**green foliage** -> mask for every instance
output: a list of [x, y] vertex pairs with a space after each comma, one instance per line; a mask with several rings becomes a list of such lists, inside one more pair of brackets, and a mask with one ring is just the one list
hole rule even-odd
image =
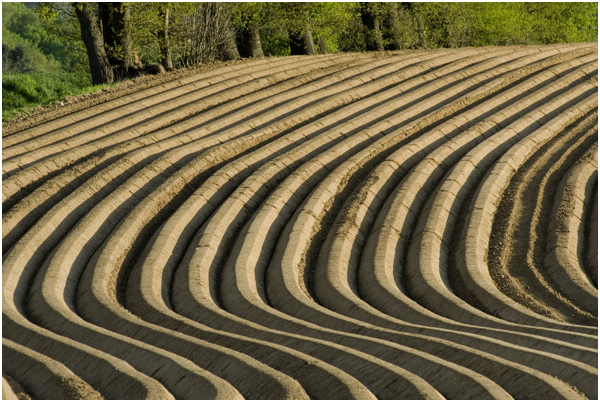
[[417, 9], [423, 18], [425, 29], [425, 35], [428, 47], [451, 47], [470, 46], [470, 29], [472, 13], [470, 12], [472, 8], [464, 3], [419, 3]]
[[320, 35], [325, 37], [328, 52], [336, 52], [341, 50], [340, 45], [346, 36], [353, 35], [351, 22], [353, 18], [360, 18], [358, 11], [358, 3], [321, 2], [323, 3], [312, 3], [311, 11], [311, 19], [313, 23], [313, 36], [317, 42]]
[[25, 111], [41, 106], [46, 106], [52, 104], [57, 101], [69, 96], [97, 91], [104, 86], [91, 86], [91, 81], [82, 80], [77, 74], [61, 72], [59, 73], [4, 74], [2, 76], [2, 120], [5, 121], [14, 117]]
[[57, 71], [61, 69], [60, 62], [56, 60], [58, 54], [56, 44], [50, 39], [34, 11], [27, 9], [23, 3], [2, 3], [2, 27], [3, 61], [11, 51], [13, 55], [20, 54], [18, 58], [22, 62], [3, 63], [3, 72], [52, 71]]
[[[312, 30], [315, 45], [324, 36], [328, 52], [357, 52], [366, 50], [366, 37], [360, 14], [360, 3], [352, 2], [283, 3], [261, 2], [231, 3], [202, 3], [172, 2], [152, 3], [132, 2], [131, 7], [131, 31], [132, 49], [144, 63], [159, 62], [165, 10], [169, 9], [169, 37], [173, 60], [177, 67], [193, 63], [214, 56], [217, 43], [209, 30], [223, 32], [223, 21], [230, 18], [234, 29], [246, 29], [251, 24], [260, 28], [261, 39], [265, 55], [282, 56], [290, 54], [288, 32], [301, 35], [308, 29]], [[392, 29], [389, 25], [388, 17], [392, 4], [397, 10], [399, 34], [404, 48], [421, 46], [421, 35], [430, 48], [524, 44], [546, 44], [564, 42], [597, 41], [598, 3], [518, 3], [479, 2], [475, 3], [409, 3], [375, 3], [385, 47], [392, 45]], [[60, 69], [76, 73], [84, 81], [90, 76], [86, 49], [81, 39], [79, 23], [71, 3], [36, 3], [35, 13], [21, 3], [3, 3], [3, 71], [56, 71]], [[418, 28], [421, 20], [423, 24], [423, 32]]]
[[[133, 2], [131, 5], [131, 33], [132, 49], [144, 63], [160, 61], [160, 48], [158, 38], [158, 31], [164, 29], [164, 21], [160, 16], [161, 7], [168, 7], [172, 9], [177, 6], [170, 3], [149, 3]], [[172, 15], [177, 13], [170, 12]]]
[[254, 23], [258, 23], [259, 28], [265, 28], [277, 26], [277, 19], [280, 17], [281, 9], [277, 3], [257, 2], [244, 2], [236, 5], [232, 17], [233, 26], [244, 30]]
[[8, 72], [12, 71], [19, 72], [28, 72], [32, 70], [32, 62], [30, 57], [23, 45], [19, 44], [13, 49], [11, 49], [7, 46], [3, 44], [2, 52], [2, 56], [3, 70]]
[[267, 28], [260, 31], [261, 42], [263, 50], [265, 56], [288, 56], [291, 54], [289, 42], [289, 38], [286, 31], [281, 29], [271, 29]]
[[[420, 15], [423, 19], [427, 46], [432, 48], [441, 47], [482, 46], [499, 45], [567, 43], [589, 41], [597, 41], [597, 27], [598, 3], [557, 2], [537, 3], [476, 2], [478, 3], [405, 3], [411, 5], [404, 9], [414, 18]], [[415, 37], [414, 27], [410, 36]]]
[[538, 44], [565, 43], [592, 41], [597, 41], [598, 29], [598, 3], [561, 3], [525, 3], [525, 8], [528, 14], [533, 17], [531, 21], [531, 33], [532, 43]]
[[36, 3], [35, 11], [47, 33], [50, 40], [55, 45], [64, 70], [75, 73], [82, 80], [91, 80], [87, 54], [85, 46], [81, 38], [79, 22], [76, 16], [75, 11], [71, 3]]
[[355, 6], [349, 9], [349, 17], [344, 31], [338, 36], [338, 49], [343, 52], [362, 52], [366, 50], [366, 39], [364, 27], [361, 19], [359, 3], [349, 3]]
[[512, 45], [527, 44], [530, 40], [531, 24], [532, 20], [531, 16], [527, 13], [524, 3], [475, 3], [469, 7], [472, 17], [471, 27], [473, 40], [469, 45], [474, 46], [505, 45]]

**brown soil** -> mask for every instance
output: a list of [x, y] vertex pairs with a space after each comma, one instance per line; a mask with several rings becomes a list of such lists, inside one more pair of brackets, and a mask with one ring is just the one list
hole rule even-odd
[[[562, 131], [531, 156], [513, 178], [499, 205], [489, 251], [491, 274], [501, 290], [533, 312], [526, 323], [493, 314], [490, 304], [474, 302], [476, 291], [459, 278], [465, 268], [453, 258], [464, 241], [461, 226], [470, 214], [471, 201], [486, 172], [503, 153], [537, 127], [549, 127], [554, 114], [577, 116], [593, 106], [590, 95], [597, 91], [597, 45], [569, 45], [451, 49], [259, 59], [211, 64], [121, 83], [117, 88], [75, 98], [3, 124], [3, 339], [24, 346], [38, 363], [6, 358], [2, 369], [20, 383], [49, 362], [59, 362], [70, 397], [217, 399], [560, 399], [597, 398], [597, 318], [576, 307], [543, 271], [546, 228], [558, 181], [596, 139], [597, 112]], [[579, 252], [589, 266], [590, 251]]]
[[493, 233], [490, 243], [489, 263], [492, 276], [502, 291], [515, 300], [540, 314], [556, 319], [584, 325], [597, 325], [597, 318], [575, 306], [558, 291], [544, 270], [546, 222], [554, 200], [554, 190], [562, 177], [572, 165], [598, 138], [594, 126], [597, 122], [597, 114], [593, 114], [561, 133], [531, 157], [529, 161], [516, 173], [509, 186], [505, 191], [494, 222]]

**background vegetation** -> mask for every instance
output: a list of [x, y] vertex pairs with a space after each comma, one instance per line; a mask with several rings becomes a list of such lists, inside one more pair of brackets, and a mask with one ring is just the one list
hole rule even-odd
[[[358, 52], [376, 50], [502, 45], [523, 45], [597, 41], [598, 3], [559, 3], [357, 3], [198, 3], [164, 2], [159, 3], [2, 3], [3, 120], [32, 105], [48, 104], [64, 96], [91, 90], [91, 84], [109, 83], [144, 73], [149, 64], [156, 63], [168, 69], [185, 67], [214, 60], [229, 60], [246, 57], [278, 56], [332, 52]], [[99, 45], [92, 49], [81, 39], [87, 28], [80, 22], [89, 7], [88, 17], [97, 28]], [[101, 75], [90, 68], [91, 53], [98, 57], [104, 69]]]

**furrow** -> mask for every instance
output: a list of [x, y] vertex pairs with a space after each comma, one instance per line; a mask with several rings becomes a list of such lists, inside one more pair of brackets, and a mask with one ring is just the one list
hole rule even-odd
[[[145, 148], [144, 157], [135, 164], [139, 169], [143, 164], [147, 164], [167, 150], [176, 147], [189, 140], [187, 136], [181, 141], [180, 136], [185, 134], [186, 129], [226, 114], [241, 107], [234, 116], [238, 119], [242, 119], [256, 113], [257, 108], [244, 106], [310, 81], [325, 74], [320, 71], [307, 73], [299, 79], [293, 79], [228, 103], [193, 119], [193, 126], [187, 122], [176, 130], [168, 129], [154, 132], [99, 153], [94, 146], [86, 146], [84, 151], [90, 155], [71, 166], [55, 177], [45, 182], [22, 200], [16, 206], [10, 207], [16, 200], [4, 203], [4, 209], [11, 208], [3, 213], [3, 250], [8, 250], [16, 240], [25, 233], [29, 228], [44, 212], [84, 183], [89, 178], [128, 153], [133, 153], [136, 149]], [[234, 124], [233, 116], [221, 119], [222, 124], [213, 126], [213, 130]], [[114, 175], [121, 177], [132, 169], [128, 169], [123, 173]], [[25, 192], [23, 187], [20, 192]]]
[[[216, 216], [215, 220], [217, 223], [218, 221], [221, 226], [223, 223], [223, 219], [221, 218], [217, 218]], [[228, 291], [224, 291], [223, 294], [226, 295], [230, 295], [230, 292]], [[247, 199], [246, 201], [242, 201], [243, 205], [247, 205]], [[229, 304], [233, 305], [236, 304], [232, 302]], [[310, 184], [306, 187], [309, 187], [310, 189]], [[255, 236], [255, 234], [252, 234], [252, 236]], [[213, 249], [215, 248], [211, 247], [209, 248]], [[239, 275], [240, 278], [243, 275]], [[207, 281], [201, 281], [204, 282], [209, 282]], [[248, 264], [251, 265], [252, 265], [252, 263]], [[302, 179], [306, 179], [305, 177]], [[225, 217], [226, 215], [222, 216]], [[213, 238], [212, 235], [211, 238]]]
[[[261, 289], [262, 280], [259, 273], [255, 285], [253, 280], [246, 281], [247, 274], [243, 272], [251, 269], [250, 267], [265, 265], [264, 261], [268, 261], [270, 252], [266, 245], [273, 244], [279, 236], [279, 231], [270, 229], [263, 221], [271, 222], [276, 219], [286, 222], [281, 210], [278, 209], [273, 211], [269, 216], [267, 212], [261, 216], [260, 212], [256, 219], [257, 223], [255, 228], [250, 227], [247, 232], [244, 230], [243, 234], [249, 246], [246, 249], [242, 248], [240, 255], [235, 262], [236, 266], [235, 281], [240, 288], [238, 292], [243, 292], [246, 299], [257, 298], [254, 294], [262, 295], [262, 301], [266, 303], [267, 297]], [[296, 237], [288, 241], [290, 245], [290, 254], [296, 250], [305, 250], [308, 246], [303, 246], [310, 235], [311, 231], [310, 226], [307, 228], [296, 228]], [[278, 274], [282, 273], [289, 281], [293, 281], [294, 275], [290, 276], [287, 273], [294, 271], [295, 267], [300, 266], [304, 263], [301, 258], [288, 257], [287, 263], [285, 267], [275, 270]], [[278, 305], [279, 308], [284, 309], [290, 314], [298, 315], [300, 310], [302, 310], [302, 306], [290, 302], [289, 298], [276, 303], [273, 298], [279, 294], [276, 292], [275, 296], [268, 297], [270, 302]], [[313, 222], [318, 220], [318, 212], [327, 201], [319, 200], [317, 205], [310, 202], [303, 208], [310, 212], [306, 214], [305, 220]], [[290, 190], [286, 189], [284, 198], [280, 202], [267, 200], [265, 204], [271, 209], [275, 209], [274, 205], [280, 206], [285, 205], [286, 210], [289, 206], [293, 212], [293, 207], [289, 205], [293, 199], [290, 196]], [[239, 306], [241, 301], [233, 298], [234, 293], [228, 288], [222, 292], [222, 296], [225, 303], [232, 308]], [[276, 290], [298, 286], [298, 280], [294, 283], [286, 286], [285, 279], [276, 280], [272, 288]], [[308, 320], [315, 319], [316, 312], [312, 309], [307, 311], [303, 318]], [[304, 174], [303, 177], [299, 177], [301, 183], [305, 183], [308, 189], [312, 188], [314, 184], [307, 183], [308, 175]], [[326, 191], [328, 198], [333, 194], [339, 194], [338, 188], [331, 187]], [[347, 164], [349, 169], [362, 165], [351, 159]], [[334, 325], [339, 328], [343, 326], [338, 321]], [[249, 307], [241, 307], [237, 310], [242, 311]], [[322, 156], [318, 161], [322, 163], [324, 160]], [[302, 294], [302, 291], [297, 291], [298, 296]], [[356, 328], [349, 332], [358, 332]], [[303, 199], [295, 196], [294, 199]], [[300, 221], [300, 218], [296, 218], [295, 221]], [[245, 282], [243, 285], [239, 283], [241, 281]], [[227, 303], [227, 298], [232, 299]], [[294, 230], [290, 236], [294, 236]], [[285, 254], [281, 259], [285, 260]], [[232, 278], [228, 282], [234, 282]], [[257, 245], [252, 249], [253, 244]], [[520, 389], [525, 390], [526, 386]], [[408, 342], [402, 342], [404, 345]], [[346, 179], [341, 182], [345, 183]], [[327, 326], [327, 324], [320, 324]]]
[[[157, 193], [159, 194], [167, 194], [172, 192], [172, 188], [170, 191], [161, 191]], [[113, 250], [112, 247], [108, 247], [109, 250]], [[126, 236], [127, 238], [131, 238], [131, 236]], [[151, 209], [154, 211], [155, 211], [155, 209]], [[138, 221], [139, 223], [139, 220]]]
[[259, 71], [252, 71], [235, 77], [220, 83], [212, 83], [209, 87], [192, 90], [185, 87], [179, 88], [183, 94], [173, 99], [165, 99], [156, 106], [144, 105], [133, 105], [127, 107], [136, 112], [129, 113], [123, 109], [118, 115], [119, 119], [98, 129], [87, 130], [82, 133], [64, 140], [48, 144], [42, 143], [36, 138], [33, 143], [3, 149], [3, 179], [32, 164], [48, 157], [71, 149], [83, 144], [93, 144], [99, 149], [143, 135], [166, 126], [172, 125], [191, 116], [236, 98], [256, 91], [267, 86], [291, 79], [301, 73], [303, 65], [314, 69], [324, 67], [333, 62], [340, 64], [338, 60], [334, 59], [318, 63], [311, 62], [295, 63], [292, 70], [288, 64], [270, 66]]
[[[73, 196], [75, 197], [69, 197], [72, 198], [70, 199], [74, 201], [77, 199], [77, 196]], [[60, 206], [65, 206], [65, 204], [68, 204], [66, 203], [70, 201], [66, 200], [64, 201], [68, 201], [67, 202], [63, 202], [61, 203], [62, 205]], [[99, 184], [97, 184], [95, 185], [98, 187], [101, 187], [97, 185]], [[109, 177], [113, 175], [107, 175]], [[61, 212], [65, 212], [67, 211], [63, 211]], [[142, 176], [141, 176], [142, 178], [144, 177]], [[142, 181], [141, 185], [143, 183]], [[71, 202], [72, 204], [73, 202], [71, 201]], [[140, 176], [139, 174], [138, 176]]]
[[[444, 117], [444, 113], [450, 114], [452, 109], [461, 108], [461, 102], [465, 103], [474, 102], [485, 96], [486, 91], [478, 91], [473, 97], [466, 97], [449, 105], [446, 109], [435, 109], [440, 105], [432, 106], [430, 101], [423, 101], [412, 106], [403, 112], [397, 124], [400, 124], [403, 120], [407, 122], [411, 120], [407, 118], [411, 113], [415, 113], [419, 110], [435, 110], [435, 112], [431, 112], [428, 116], [410, 125], [411, 129], [405, 132], [399, 132], [399, 136], [397, 140], [401, 140], [408, 136], [411, 131], [415, 132], [424, 126], [441, 117]], [[480, 80], [485, 78], [486, 73], [482, 73], [477, 77], [445, 90], [445, 94], [458, 93], [464, 88], [467, 88]], [[328, 153], [336, 158], [348, 149], [352, 149], [353, 144], [350, 140], [356, 142], [361, 137], [355, 137], [338, 146]], [[364, 135], [373, 135], [369, 132], [377, 133], [378, 130], [381, 134], [387, 134], [386, 129], [391, 126], [385, 122], [386, 126], [382, 127], [370, 127], [359, 134]], [[323, 165], [328, 165], [328, 162], [322, 158], [314, 161], [315, 169], [321, 169]], [[467, 69], [464, 73], [465, 74], [473, 70]], [[526, 64], [522, 59], [521, 62]]]
[[130, 365], [101, 351], [60, 336], [32, 324], [6, 307], [3, 316], [3, 337], [10, 340], [21, 342], [23, 346], [63, 364], [76, 375], [100, 393], [105, 399], [118, 399], [122, 398], [139, 399], [175, 399], [159, 382], [133, 369]]
[[88, 384], [59, 362], [9, 340], [2, 338], [2, 361], [3, 372], [7, 374], [28, 390], [28, 393], [36, 399], [102, 399], [101, 395]]
[[246, 71], [261, 67], [271, 63], [266, 59], [248, 61], [242, 68], [237, 67], [222, 67], [215, 71], [204, 72], [192, 75], [165, 83], [157, 87], [153, 87], [114, 99], [109, 101], [68, 115], [3, 137], [3, 144], [8, 148], [14, 145], [29, 141], [37, 141], [47, 136], [61, 138], [84, 131], [99, 125], [104, 125], [113, 120], [118, 120], [124, 115], [152, 105], [166, 99], [183, 94], [190, 90], [200, 89], [223, 80], [230, 79]]
[[[340, 228], [339, 242], [350, 242], [352, 238], [351, 254], [338, 254], [328, 261], [331, 279], [325, 277], [318, 282], [324, 285], [336, 280], [335, 289], [341, 288], [340, 278], [351, 288], [344, 291], [348, 298], [358, 294], [374, 307], [391, 316], [407, 321], [480, 334], [508, 340], [512, 343], [560, 354], [566, 357], [581, 359], [581, 352], [576, 353], [572, 347], [559, 347], [555, 342], [481, 327], [464, 326], [432, 313], [405, 296], [399, 283], [397, 261], [403, 261], [404, 255], [401, 239], [407, 242], [421, 205], [443, 175], [445, 166], [450, 166], [472, 147], [528, 111], [538, 106], [541, 100], [552, 98], [560, 88], [577, 83], [578, 74], [572, 73], [560, 80], [555, 89], [544, 87], [531, 95], [526, 89], [528, 85], [538, 89], [540, 81], [559, 72], [551, 70], [529, 80], [517, 87], [450, 120], [421, 138], [413, 145], [409, 144], [391, 156], [366, 179], [358, 194], [354, 195], [346, 209], [342, 210]], [[435, 140], [445, 132], [449, 132], [450, 142], [442, 143], [414, 168], [408, 176], [403, 177], [401, 166], [420, 154], [426, 155], [437, 144]], [[477, 114], [482, 114], [487, 107], [496, 112], [467, 130], [456, 128], [470, 121], [475, 122]], [[336, 274], [335, 267], [343, 268], [347, 260], [348, 272], [356, 268], [359, 273]], [[369, 220], [383, 203], [382, 209], [370, 230]], [[404, 179], [383, 205], [385, 199], [400, 179]], [[345, 311], [356, 313], [358, 309], [349, 305]], [[516, 101], [513, 97], [522, 93], [526, 98]], [[368, 229], [372, 234], [366, 239]], [[359, 224], [354, 219], [363, 219]], [[360, 267], [355, 268], [361, 259]]]
[[[244, 123], [232, 121], [231, 116], [223, 116], [216, 120], [197, 127], [189, 126], [192, 122], [184, 122], [183, 126], [170, 127], [161, 131], [170, 135], [174, 132], [182, 133], [170, 141], [181, 148], [184, 144], [189, 154], [198, 148], [192, 148], [202, 136], [212, 136], [212, 140], [225, 141], [216, 134], [221, 133], [221, 137], [233, 138], [244, 133], [266, 129], [273, 135], [333, 108], [347, 104], [362, 97], [364, 86], [359, 86], [365, 81], [372, 81], [370, 87], [382, 88], [386, 86], [372, 74], [366, 73], [359, 74], [351, 80], [342, 80], [351, 77], [361, 67], [354, 67], [337, 74], [324, 78], [270, 97], [266, 101], [251, 105], [244, 113], [235, 113], [236, 118], [240, 118]], [[48, 159], [39, 164], [33, 165], [3, 181], [3, 208], [10, 208], [32, 186], [81, 159], [97, 152], [97, 147], [90, 145], [85, 145]], [[401, 74], [393, 74], [389, 79], [402, 80]], [[277, 123], [282, 117], [286, 117], [285, 123]], [[155, 135], [150, 135], [151, 141], [156, 141]], [[170, 145], [163, 143], [159, 144], [164, 147]], [[181, 131], [185, 127], [187, 131]]]
[[[289, 74], [283, 66], [272, 70], [265, 71], [263, 75], [270, 74], [265, 77], [254, 78], [250, 73], [243, 77], [247, 79], [234, 79], [227, 83], [211, 86], [186, 95], [178, 101], [163, 102], [160, 106], [161, 110], [154, 108], [143, 109], [135, 114], [141, 118], [129, 115], [121, 116], [121, 119], [98, 132], [85, 132], [78, 136], [51, 146], [36, 148], [25, 154], [11, 159], [3, 160], [3, 179], [9, 178], [16, 173], [36, 164], [44, 163], [46, 159], [55, 160], [60, 157], [66, 160], [57, 166], [66, 166], [67, 162], [71, 163], [77, 160], [77, 155], [86, 150], [94, 150], [87, 153], [96, 152], [109, 149], [114, 146], [143, 136], [165, 127], [167, 132], [174, 133], [190, 127], [200, 119], [189, 117], [207, 111], [224, 102], [250, 94], [262, 88], [272, 87], [279, 83], [295, 78], [293, 73]], [[292, 69], [296, 74], [317, 69], [318, 67], [336, 63], [332, 60], [321, 63], [301, 63], [297, 69]], [[202, 114], [201, 118], [206, 118], [206, 114]]]
[[[596, 143], [567, 174], [558, 186], [555, 200], [547, 230], [546, 257], [544, 263], [546, 270], [554, 282], [565, 296], [584, 309], [597, 316], [598, 302], [598, 294], [597, 290], [586, 273], [584, 242], [585, 203], [590, 201], [592, 194], [596, 189], [598, 166], [597, 159], [598, 149]], [[596, 138], [597, 142], [597, 125], [595, 126]]]
[[[516, 173], [511, 170], [507, 178], [506, 187], [499, 201], [498, 209], [492, 228], [505, 227], [505, 229], [489, 239], [488, 268], [498, 288], [507, 295], [532, 310], [568, 322], [572, 321], [594, 325], [596, 319], [591, 314], [581, 310], [569, 300], [562, 296], [544, 268], [544, 259], [546, 255], [546, 223], [551, 217], [552, 202], [556, 188], [562, 176], [576, 159], [580, 155], [593, 144], [595, 133], [594, 126], [597, 118], [592, 114], [576, 125], [562, 133], [530, 157]], [[518, 242], [503, 239], [500, 233], [505, 233], [516, 239], [524, 237], [524, 241]], [[510, 277], [506, 277], [508, 264], [511, 260]], [[500, 258], [499, 249], [505, 258]]]
[[[108, 229], [96, 226], [92, 219], [97, 217], [92, 213], [91, 219], [75, 228], [57, 249], [52, 258], [38, 274], [31, 291], [29, 306], [30, 316], [32, 320], [47, 328], [70, 338], [96, 347], [129, 362], [135, 368], [158, 380], [170, 390], [177, 398], [192, 399], [242, 399], [241, 391], [246, 397], [263, 399], [270, 395], [282, 399], [306, 399], [305, 395], [301, 388], [290, 379], [278, 379], [281, 377], [268, 368], [252, 362], [245, 356], [214, 347], [206, 342], [195, 342], [194, 346], [203, 357], [203, 361], [195, 359], [205, 367], [218, 360], [221, 369], [213, 369], [217, 374], [207, 373], [187, 359], [154, 346], [131, 339], [85, 321], [76, 314], [72, 298], [75, 292], [76, 282], [73, 278], [78, 278], [85, 262], [85, 254], [98, 247], [98, 242], [102, 242], [103, 236], [90, 235], [93, 230], [100, 232]], [[253, 378], [252, 386], [244, 379], [249, 376]], [[260, 393], [260, 388], [267, 389], [269, 393]], [[229, 380], [239, 391], [234, 388], [223, 379]], [[278, 394], [277, 388], [282, 389]]]
[[156, 78], [43, 114], [7, 127], [3, 137], [3, 397], [15, 398], [200, 399], [597, 399], [597, 44], [575, 44], [445, 49], [241, 60]]
[[[337, 221], [322, 248], [327, 253], [322, 253], [316, 271], [316, 292], [319, 302], [339, 313], [391, 329], [426, 334], [460, 342], [527, 365], [532, 365], [539, 370], [570, 380], [574, 372], [584, 372], [579, 385], [586, 386], [594, 373], [590, 366], [582, 365], [566, 359], [560, 359], [564, 364], [557, 370], [555, 358], [544, 353], [533, 353], [521, 347], [518, 354], [509, 344], [479, 337], [466, 337], [456, 332], [442, 332], [429, 328], [412, 326], [408, 327], [401, 321], [389, 321], [389, 318], [370, 307], [357, 297], [357, 284], [351, 280], [356, 274], [352, 269], [356, 269], [368, 230], [364, 221], [355, 223], [354, 218], [359, 217], [368, 221], [367, 215], [374, 219], [373, 203], [381, 205], [385, 199], [376, 191], [383, 186], [391, 187], [390, 176], [395, 176], [398, 181], [410, 167], [411, 159], [421, 154], [426, 154], [428, 147], [447, 132], [464, 132], [464, 128], [458, 122], [477, 122], [476, 116], [485, 115], [485, 108], [497, 107], [501, 100], [493, 99], [470, 110], [465, 114], [452, 119], [437, 128], [434, 135], [424, 135], [412, 143], [402, 148], [376, 169], [364, 182], [369, 184], [362, 188], [361, 194], [355, 194], [338, 215]], [[527, 338], [516, 342], [528, 344], [552, 353], [559, 353], [568, 358], [573, 358], [576, 351], [564, 345], [560, 346], [553, 342], [547, 342], [541, 346], [539, 339]], [[513, 104], [513, 113], [527, 110], [527, 102], [517, 102], [511, 101], [503, 102]], [[450, 144], [441, 144], [439, 150], [459, 149], [464, 146], [455, 141]], [[589, 353], [585, 363], [594, 364], [597, 358], [596, 354]], [[504, 339], [514, 342], [518, 335], [498, 334]], [[478, 132], [467, 141], [467, 146], [482, 135]], [[529, 105], [534, 104], [539, 97], [530, 97]], [[555, 95], [552, 90], [546, 90], [546, 97]], [[423, 184], [411, 183], [411, 187], [422, 188]], [[431, 325], [439, 328], [440, 322], [430, 321]], [[371, 285], [360, 282], [361, 289]], [[397, 161], [392, 167], [388, 161]], [[406, 312], [403, 308], [401, 316], [405, 317]], [[289, 302], [285, 302], [281, 306], [290, 306]], [[519, 92], [524, 91], [523, 86], [519, 86]], [[555, 74], [554, 70], [543, 75]], [[294, 307], [287, 307], [291, 312]], [[532, 79], [532, 83], [540, 82]], [[332, 231], [336, 237], [332, 239]], [[392, 305], [399, 307], [397, 303]]]
[[[409, 290], [409, 295], [421, 304], [437, 313], [459, 321], [501, 328], [520, 330], [518, 326], [511, 325], [507, 321], [489, 316], [455, 296], [448, 281], [447, 264], [447, 257], [453, 233], [453, 226], [462, 202], [470, 189], [493, 162], [519, 140], [547, 124], [546, 129], [563, 127], [594, 107], [592, 99], [589, 95], [595, 91], [595, 85], [584, 83], [559, 96], [511, 124], [477, 146], [458, 162], [440, 185], [433, 197], [429, 199], [413, 233], [403, 270], [403, 284], [405, 289]], [[585, 333], [591, 333], [588, 328], [565, 325], [532, 313], [511, 300], [502, 306], [496, 306], [510, 311], [511, 315], [507, 318], [517, 323]], [[561, 332], [544, 331], [547, 336], [561, 338]]]
[[[244, 132], [238, 127], [219, 136], [215, 134], [227, 127], [235, 126], [235, 119], [232, 123], [232, 116], [226, 116], [213, 123], [210, 127], [197, 130], [197, 134], [192, 137], [180, 127], [176, 130], [163, 130], [148, 135], [145, 139], [127, 143], [98, 155], [93, 154], [94, 146], [86, 146], [86, 152], [93, 157], [75, 165], [57, 177], [44, 184], [21, 202], [3, 214], [3, 249], [8, 250], [14, 241], [24, 234], [29, 227], [26, 223], [33, 222], [39, 218], [43, 211], [82, 185], [92, 175], [112, 163], [110, 176], [124, 180], [136, 171], [131, 168], [135, 166], [139, 169], [170, 149], [179, 147], [189, 151], [188, 162], [193, 151], [189, 143], [186, 148], [181, 145], [191, 140], [197, 140], [213, 133], [213, 137], [200, 144], [208, 148]], [[283, 102], [293, 96], [297, 96], [310, 90], [310, 86], [301, 90], [287, 91], [282, 95], [271, 96], [278, 92], [293, 88], [294, 84], [300, 84], [297, 80], [270, 88], [265, 95], [272, 97], [266, 101], [237, 112], [234, 117], [244, 120], [263, 109], [273, 106], [279, 101]], [[217, 117], [233, 109], [230, 105], [239, 102], [231, 102], [203, 116], [204, 121], [212, 116]], [[315, 76], [311, 74], [299, 82], [310, 82]], [[24, 192], [24, 189], [17, 180], [17, 191]], [[5, 192], [10, 184], [4, 180], [3, 184]], [[252, 130], [252, 125], [249, 120], [245, 128]], [[249, 100], [257, 99], [255, 95], [251, 95]], [[194, 124], [201, 123], [197, 117]], [[348, 73], [338, 74], [342, 78]], [[5, 206], [13, 203], [5, 202]], [[180, 135], [174, 134], [182, 131]], [[320, 112], [313, 110], [315, 114]], [[126, 159], [121, 155], [127, 155]]]

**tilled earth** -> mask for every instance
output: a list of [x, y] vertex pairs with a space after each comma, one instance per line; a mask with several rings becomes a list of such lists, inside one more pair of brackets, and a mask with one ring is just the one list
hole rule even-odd
[[597, 289], [598, 63], [597, 43], [541, 46], [470, 48], [269, 58], [220, 63], [139, 80], [96, 95], [74, 99], [3, 126], [2, 198], [3, 302], [3, 399], [598, 399]]

